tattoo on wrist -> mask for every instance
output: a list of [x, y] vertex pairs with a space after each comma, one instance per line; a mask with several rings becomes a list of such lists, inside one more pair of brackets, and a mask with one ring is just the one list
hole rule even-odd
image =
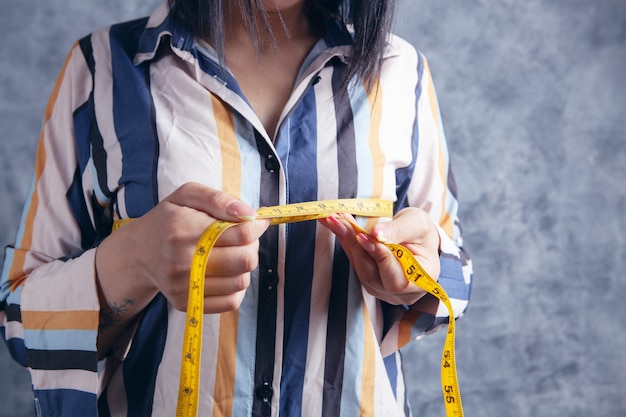
[[130, 298], [126, 298], [120, 303], [113, 303], [109, 304], [105, 307], [101, 308], [100, 313], [99, 332], [101, 333], [121, 322], [124, 316], [129, 310], [130, 307], [135, 304], [136, 299]]

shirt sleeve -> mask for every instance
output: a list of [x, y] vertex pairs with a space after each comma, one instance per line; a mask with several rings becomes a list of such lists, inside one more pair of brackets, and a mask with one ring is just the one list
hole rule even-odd
[[[473, 276], [471, 261], [464, 249], [458, 212], [457, 192], [435, 90], [427, 61], [423, 55], [418, 52], [418, 85], [416, 89], [418, 93], [415, 129], [417, 141], [416, 160], [409, 182], [406, 197], [408, 205], [421, 208], [429, 214], [439, 233], [440, 239], [440, 256], [441, 270], [438, 281], [448, 295], [456, 318], [462, 317], [468, 307]], [[386, 332], [381, 345], [384, 354], [389, 355], [410, 341], [424, 336], [447, 324], [449, 319], [449, 314], [446, 305], [429, 293], [411, 306], [385, 306], [386, 316], [391, 318], [391, 324]]]
[[0, 291], [0, 330], [13, 357], [30, 371], [36, 398], [40, 395], [61, 390], [81, 391], [95, 398], [97, 387], [97, 363], [96, 342], [99, 320], [99, 304], [95, 277], [94, 258], [98, 235], [97, 230], [106, 211], [106, 203], [95, 198], [92, 183], [92, 169], [89, 154], [89, 136], [81, 137], [77, 133], [90, 130], [84, 128], [93, 83], [88, 66], [78, 42], [68, 55], [47, 105], [35, 160], [35, 170], [14, 245], [6, 248]]

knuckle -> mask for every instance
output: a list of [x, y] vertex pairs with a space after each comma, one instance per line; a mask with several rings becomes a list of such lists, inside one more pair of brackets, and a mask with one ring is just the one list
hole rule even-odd
[[241, 266], [245, 272], [249, 272], [253, 270], [257, 267], [258, 263], [258, 253], [255, 247], [250, 247], [243, 251], [241, 256], [240, 263]]
[[254, 240], [253, 237], [252, 229], [249, 224], [240, 224], [239, 227], [236, 227], [236, 236], [237, 240], [243, 244], [246, 244], [251, 242]]
[[248, 274], [241, 274], [233, 279], [233, 291], [237, 293], [238, 293], [247, 289], [250, 283], [250, 275]]
[[241, 291], [228, 297], [227, 298], [224, 303], [224, 311], [231, 311], [235, 310], [239, 308], [243, 300], [245, 292]]
[[251, 222], [247, 222], [239, 224], [234, 230], [236, 235], [236, 238], [238, 242], [243, 245], [247, 245], [255, 243], [258, 244], [258, 238], [259, 234], [257, 228], [255, 224]]

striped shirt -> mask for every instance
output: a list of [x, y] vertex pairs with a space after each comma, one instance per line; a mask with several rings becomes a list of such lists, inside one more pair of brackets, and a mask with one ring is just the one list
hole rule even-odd
[[[100, 311], [94, 268], [94, 249], [110, 232], [113, 218], [131, 218], [143, 215], [182, 184], [192, 181], [227, 192], [256, 207], [335, 198], [382, 198], [394, 201], [394, 210], [413, 205], [427, 211], [441, 234], [441, 283], [450, 297], [457, 317], [467, 308], [472, 278], [471, 263], [462, 249], [456, 192], [433, 84], [425, 58], [404, 40], [391, 36], [380, 76], [370, 94], [360, 82], [353, 82], [348, 94], [339, 94], [353, 37], [339, 20], [330, 21], [325, 37], [319, 41], [305, 61], [275, 132], [266, 132], [230, 72], [221, 65], [210, 48], [198, 41], [162, 4], [149, 18], [118, 24], [97, 31], [77, 42], [69, 54], [48, 103], [36, 158], [35, 171], [14, 246], [6, 248], [0, 295], [0, 330], [14, 359], [31, 371], [36, 411], [43, 416], [175, 416], [185, 314], [175, 310], [162, 295], [157, 295], [143, 313], [140, 321], [119, 340], [112, 355], [98, 363], [96, 345]], [[439, 302], [428, 295], [412, 306], [391, 306], [373, 298], [361, 286], [342, 249], [330, 231], [312, 221], [271, 227], [260, 239], [260, 262], [239, 310], [205, 316], [199, 409], [202, 416], [411, 416], [399, 348], [447, 323], [447, 310], [441, 304], [434, 316], [426, 306]]]

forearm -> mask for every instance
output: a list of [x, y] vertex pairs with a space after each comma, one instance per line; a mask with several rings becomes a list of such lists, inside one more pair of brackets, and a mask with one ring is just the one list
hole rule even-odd
[[97, 249], [95, 262], [96, 280], [100, 305], [100, 312], [97, 345], [98, 359], [103, 358], [112, 349], [122, 333], [129, 327], [157, 293], [156, 289], [139, 269], [133, 257], [134, 249], [132, 241], [127, 230], [120, 229], [101, 243]]

